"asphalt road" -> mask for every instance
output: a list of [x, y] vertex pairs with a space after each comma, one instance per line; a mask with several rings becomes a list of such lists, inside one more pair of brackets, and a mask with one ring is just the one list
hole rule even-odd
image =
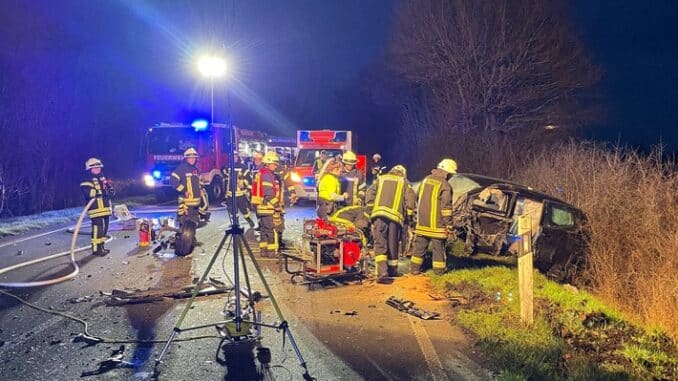
[[[392, 285], [353, 284], [340, 287], [323, 287], [310, 291], [304, 286], [292, 285], [275, 260], [259, 259], [260, 264], [313, 376], [320, 380], [477, 380], [491, 378], [491, 374], [478, 364], [472, 347], [462, 332], [445, 318], [438, 321], [422, 321], [399, 312], [383, 304], [387, 296], [415, 297], [423, 292], [418, 281], [399, 279]], [[117, 339], [166, 340], [185, 305], [185, 299], [120, 306], [108, 306], [100, 292], [110, 292], [114, 289], [152, 289], [175, 290], [192, 283], [194, 278], [203, 273], [227, 227], [226, 212], [214, 211], [210, 224], [198, 230], [198, 238], [202, 243], [191, 256], [184, 258], [159, 256], [137, 247], [136, 231], [111, 231], [114, 240], [107, 245], [112, 251], [107, 257], [93, 257], [86, 251], [76, 254], [82, 271], [75, 279], [48, 287], [8, 290], [32, 303], [54, 311], [63, 311], [87, 321], [92, 335]], [[94, 370], [123, 343], [87, 344], [73, 340], [83, 327], [80, 323], [33, 309], [5, 295], [0, 295], [0, 361], [3, 379], [20, 380], [78, 380], [82, 372]], [[173, 342], [163, 364], [158, 367], [160, 380], [238, 380], [245, 379], [263, 368], [251, 350], [220, 349], [216, 330], [212, 327], [180, 334], [182, 339], [199, 335], [216, 336], [200, 340]], [[26, 239], [61, 227], [56, 227], [0, 240], [0, 268], [28, 260], [67, 250], [71, 239], [71, 233], [60, 231], [30, 239]], [[150, 379], [154, 369], [154, 361], [164, 344], [127, 344], [122, 357], [128, 364], [104, 373], [84, 378], [93, 380]], [[300, 380], [302, 371], [289, 343], [278, 330], [264, 328], [261, 346], [271, 349], [272, 361], [265, 379]], [[181, 328], [221, 321], [228, 298], [226, 294], [198, 298]], [[1, 282], [45, 279], [71, 272], [68, 258], [64, 257], [0, 276]], [[313, 208], [291, 208], [288, 212], [286, 239], [299, 240], [302, 220], [313, 216]], [[228, 282], [224, 272], [232, 278], [233, 260], [231, 251], [221, 250], [209, 275]], [[265, 322], [275, 325], [280, 322], [268, 300], [257, 304]], [[266, 293], [252, 266], [248, 265], [253, 290]], [[423, 302], [422, 306], [446, 314], [447, 305]], [[88, 237], [80, 237], [78, 245], [88, 245]], [[246, 236], [252, 238], [252, 230]]]

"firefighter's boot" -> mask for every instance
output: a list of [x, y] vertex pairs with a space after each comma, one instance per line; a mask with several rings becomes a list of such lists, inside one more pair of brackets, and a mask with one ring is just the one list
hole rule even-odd
[[110, 249], [106, 249], [105, 247], [105, 243], [103, 243], [99, 245], [100, 250], [103, 252], [103, 255], [106, 255], [110, 253]]

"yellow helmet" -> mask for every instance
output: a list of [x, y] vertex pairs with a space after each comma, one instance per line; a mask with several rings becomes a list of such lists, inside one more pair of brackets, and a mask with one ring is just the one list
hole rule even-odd
[[198, 158], [198, 153], [195, 148], [191, 147], [191, 148], [186, 149], [183, 155], [185, 159], [186, 158]]
[[355, 165], [357, 162], [357, 157], [355, 153], [351, 151], [348, 151], [343, 154], [342, 158], [342, 162], [345, 164], [350, 165]]
[[265, 164], [279, 164], [280, 159], [279, 158], [278, 154], [274, 151], [268, 151], [264, 156], [262, 162]]
[[437, 168], [442, 170], [450, 174], [456, 174], [457, 172], [457, 164], [453, 159], [445, 158], [438, 164]]
[[405, 167], [405, 166], [398, 164], [400, 165], [396, 165], [390, 169], [389, 173], [407, 178], [407, 171]]
[[90, 158], [86, 161], [85, 168], [87, 170], [89, 170], [93, 168], [103, 168], [103, 164], [100, 159], [94, 158]]

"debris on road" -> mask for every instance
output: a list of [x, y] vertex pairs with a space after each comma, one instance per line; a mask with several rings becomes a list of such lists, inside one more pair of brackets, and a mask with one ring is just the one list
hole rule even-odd
[[125, 349], [125, 345], [121, 345], [118, 349], [113, 351], [110, 357], [105, 360], [100, 362], [97, 370], [91, 371], [84, 371], [81, 373], [81, 377], [85, 377], [102, 374], [110, 371], [120, 366], [125, 367], [132, 367], [135, 365], [133, 363], [123, 360], [123, 354]]
[[[107, 306], [118, 306], [128, 304], [146, 303], [160, 301], [166, 298], [181, 299], [190, 297], [194, 291], [195, 285], [191, 285], [178, 290], [174, 290], [170, 291], [149, 289], [144, 291], [140, 290], [135, 290], [129, 291], [114, 289], [111, 293], [101, 292], [103, 296], [109, 297], [105, 302]], [[224, 293], [232, 290], [232, 287], [227, 287], [224, 283], [214, 279], [210, 279], [210, 282], [203, 284], [200, 290], [198, 291], [197, 296], [204, 296]]]
[[429, 320], [440, 319], [440, 313], [434, 312], [426, 311], [417, 307], [415, 307], [415, 303], [407, 300], [399, 299], [394, 296], [391, 296], [387, 299], [386, 304], [401, 311], [409, 314], [419, 318], [423, 320]]
[[353, 310], [352, 311], [346, 312], [345, 311], [344, 315], [351, 316], [355, 316], [359, 313], [357, 311]]
[[80, 297], [72, 298], [67, 299], [67, 302], [74, 304], [79, 303], [92, 301], [93, 296], [89, 295], [89, 296]]

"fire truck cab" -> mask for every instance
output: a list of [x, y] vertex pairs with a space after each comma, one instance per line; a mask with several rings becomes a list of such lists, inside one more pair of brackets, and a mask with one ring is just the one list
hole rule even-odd
[[[302, 199], [317, 200], [316, 175], [313, 171], [313, 165], [316, 159], [320, 158], [320, 152], [325, 151], [330, 159], [341, 155], [346, 151], [352, 150], [352, 132], [343, 130], [299, 130], [297, 133], [297, 155], [291, 176], [296, 185], [296, 194]], [[364, 172], [366, 167], [366, 159], [364, 155], [358, 155], [358, 161], [357, 168]]]
[[[225, 193], [225, 182], [221, 171], [228, 163], [228, 154], [231, 149], [228, 125], [214, 123], [212, 126], [207, 121], [200, 120], [189, 125], [177, 123], [161, 123], [148, 129], [145, 140], [146, 152], [146, 170], [143, 178], [145, 186], [155, 189], [156, 195], [159, 201], [169, 199], [177, 195], [171, 187], [169, 178], [171, 173], [180, 163], [183, 159], [183, 152], [190, 147], [195, 148], [199, 154], [197, 165], [200, 172], [200, 178], [207, 191], [210, 203], [218, 203], [223, 200]], [[245, 159], [252, 156], [255, 151], [265, 152], [266, 148], [267, 137], [264, 133], [234, 127], [236, 148], [241, 158]]]

